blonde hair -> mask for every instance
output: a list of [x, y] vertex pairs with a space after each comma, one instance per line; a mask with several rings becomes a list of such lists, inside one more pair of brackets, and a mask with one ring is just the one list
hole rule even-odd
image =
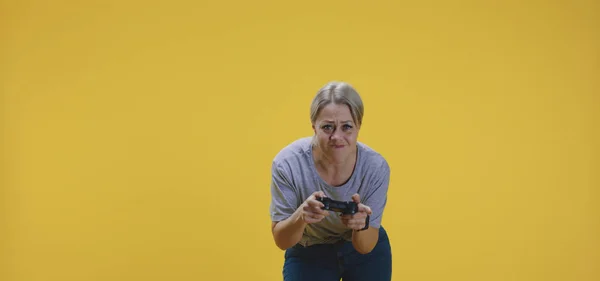
[[344, 105], [348, 106], [353, 120], [357, 125], [361, 126], [364, 113], [364, 106], [361, 98], [355, 89], [349, 84], [345, 82], [332, 81], [328, 83], [319, 90], [313, 100], [310, 109], [310, 118], [312, 123], [314, 124], [321, 110], [326, 106], [333, 103], [333, 104]]

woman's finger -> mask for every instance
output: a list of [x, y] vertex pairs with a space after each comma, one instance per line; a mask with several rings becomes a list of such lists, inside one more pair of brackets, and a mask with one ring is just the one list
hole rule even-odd
[[307, 205], [313, 208], [319, 208], [319, 209], [325, 206], [324, 205], [324, 204], [319, 201], [315, 199], [310, 199], [312, 200], [307, 200]]
[[312, 219], [316, 221], [319, 221], [323, 219], [324, 217], [324, 215], [315, 213], [310, 211], [305, 211], [305, 216]]
[[359, 204], [358, 207], [359, 212], [364, 212], [369, 215], [373, 214], [372, 213], [371, 209], [370, 207], [363, 204]]
[[322, 215], [309, 211], [305, 213], [310, 217], [315, 219], [319, 219], [323, 217]]
[[308, 210], [312, 211], [312, 212], [324, 215], [328, 215], [328, 212], [329, 211], [321, 209], [325, 206], [320, 202], [315, 200], [309, 200], [307, 203]]
[[320, 214], [326, 216], [328, 216], [330, 211], [324, 210], [319, 206], [315, 206], [309, 205], [307, 210], [312, 212], [315, 213]]
[[366, 224], [366, 215], [358, 217], [356, 216], [348, 220], [347, 223], [348, 226], [355, 229], [362, 229]]
[[365, 222], [363, 221], [352, 221], [348, 223], [348, 226], [353, 229], [357, 229], [356, 230], [364, 228], [365, 224]]
[[357, 203], [358, 205], [360, 202], [360, 195], [357, 193], [355, 193], [352, 197], [353, 202]]
[[315, 192], [314, 192], [310, 195], [314, 198], [319, 197], [326, 197], [326, 196], [323, 191], [317, 191]]
[[366, 219], [367, 213], [363, 212], [359, 212], [355, 214], [350, 216], [351, 219], [362, 220]]

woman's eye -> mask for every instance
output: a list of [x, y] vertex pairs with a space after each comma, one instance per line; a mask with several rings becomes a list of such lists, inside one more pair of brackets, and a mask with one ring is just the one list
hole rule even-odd
[[331, 125], [325, 125], [321, 127], [325, 130], [330, 130], [331, 129]]
[[347, 130], [352, 128], [352, 126], [350, 125], [346, 125], [348, 124], [344, 125], [344, 129], [346, 129]]

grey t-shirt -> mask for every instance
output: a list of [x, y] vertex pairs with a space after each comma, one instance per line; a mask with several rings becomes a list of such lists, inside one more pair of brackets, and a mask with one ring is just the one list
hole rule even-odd
[[[285, 147], [274, 157], [272, 165], [271, 201], [270, 208], [271, 219], [275, 222], [284, 220], [293, 214], [300, 205], [313, 193], [317, 191], [322, 191], [331, 199], [342, 201], [352, 201], [352, 194], [359, 193], [362, 203], [370, 207], [372, 211], [369, 225], [376, 228], [381, 226], [383, 212], [387, 201], [387, 193], [390, 176], [390, 168], [386, 160], [380, 154], [364, 144], [359, 142], [357, 144], [358, 151], [355, 169], [351, 177], [345, 184], [335, 187], [326, 183], [318, 174], [312, 157], [312, 137], [304, 137], [293, 142]], [[299, 243], [305, 246], [316, 244], [322, 244], [333, 243], [341, 239], [351, 240], [352, 230], [343, 225], [338, 214], [332, 212], [319, 223], [308, 224]]]

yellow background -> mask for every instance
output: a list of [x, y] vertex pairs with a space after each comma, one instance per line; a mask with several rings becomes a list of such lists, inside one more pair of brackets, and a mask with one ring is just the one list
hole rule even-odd
[[281, 280], [283, 254], [272, 242], [268, 209], [271, 159], [282, 147], [297, 138], [310, 135], [309, 104], [316, 91], [329, 80], [347, 80], [361, 92], [367, 109], [360, 139], [385, 155], [393, 171], [384, 225], [390, 234], [393, 250], [393, 280], [532, 280], [583, 281], [600, 280], [599, 136], [600, 118], [600, 4], [596, 1], [380, 1], [3, 1], [0, 7], [2, 123], [3, 161], [0, 200], [1, 281], [91, 280]]

